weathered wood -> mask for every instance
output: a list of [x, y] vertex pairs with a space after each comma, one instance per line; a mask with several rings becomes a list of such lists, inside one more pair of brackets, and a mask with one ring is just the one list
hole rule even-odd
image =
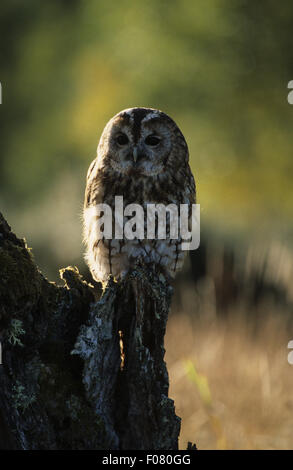
[[152, 269], [138, 263], [125, 280], [117, 283], [110, 279], [101, 298], [97, 301], [92, 287], [81, 278], [76, 268], [66, 268], [60, 272], [66, 286], [61, 287], [49, 282], [39, 271], [25, 242], [14, 235], [0, 213], [0, 339], [2, 346], [2, 364], [0, 368], [0, 448], [17, 449], [177, 449], [180, 426], [180, 420], [175, 414], [173, 401], [168, 398], [168, 375], [164, 359], [164, 338], [172, 291], [166, 279]]

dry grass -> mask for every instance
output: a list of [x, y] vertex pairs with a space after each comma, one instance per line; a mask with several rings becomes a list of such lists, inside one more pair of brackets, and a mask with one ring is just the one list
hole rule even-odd
[[170, 316], [166, 339], [166, 357], [170, 378], [170, 396], [175, 400], [176, 412], [182, 419], [180, 442], [180, 449], [186, 448], [187, 441], [194, 441], [199, 449], [293, 449], [292, 435], [293, 423], [293, 366], [288, 363], [288, 343], [293, 337], [293, 328], [280, 313], [264, 313], [256, 326], [255, 320], [248, 321], [246, 315], [240, 312], [231, 314], [224, 320], [220, 320], [213, 316], [208, 318], [203, 315], [197, 318], [178, 312]]

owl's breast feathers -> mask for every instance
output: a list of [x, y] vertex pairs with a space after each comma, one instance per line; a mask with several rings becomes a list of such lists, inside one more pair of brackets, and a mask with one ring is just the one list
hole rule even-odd
[[180, 204], [194, 204], [196, 195], [194, 178], [189, 167], [188, 163], [181, 167], [178, 172], [170, 171], [167, 166], [165, 171], [157, 175], [151, 176], [146, 176], [134, 171], [126, 175], [108, 168], [100, 168], [95, 170], [95, 160], [91, 166], [88, 173], [85, 197], [85, 208], [91, 206], [102, 203], [109, 204], [111, 207], [115, 200], [115, 196], [123, 196], [124, 204], [130, 204], [134, 203], [142, 205], [147, 202], [152, 203], [161, 203], [167, 205], [171, 203]]

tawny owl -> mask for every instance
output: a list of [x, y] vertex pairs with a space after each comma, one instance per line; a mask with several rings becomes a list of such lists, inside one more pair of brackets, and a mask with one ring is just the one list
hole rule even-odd
[[[130, 204], [138, 204], [144, 208], [151, 204], [172, 205], [177, 207], [181, 204], [188, 205], [189, 209], [195, 202], [195, 183], [188, 163], [189, 157], [187, 144], [183, 135], [173, 120], [167, 115], [159, 110], [148, 108], [131, 108], [122, 111], [113, 117], [105, 127], [99, 142], [96, 159], [90, 165], [87, 176], [84, 209], [84, 239], [86, 246], [86, 259], [94, 280], [105, 282], [111, 274], [115, 278], [123, 277], [129, 270], [136, 259], [143, 258], [146, 263], [154, 264], [168, 276], [174, 277], [176, 272], [182, 267], [185, 253], [181, 246], [182, 239], [180, 233], [175, 239], [170, 232], [170, 218], [167, 212], [166, 237], [158, 236], [157, 226], [153, 239], [145, 235], [138, 237], [115, 236], [116, 232], [109, 237], [101, 236], [101, 229], [106, 230], [101, 224], [102, 211], [96, 209], [102, 204], [106, 204], [113, 209], [112, 220], [113, 233], [115, 222], [114, 209], [117, 196], [123, 197], [123, 209]], [[130, 212], [119, 220], [122, 225], [129, 219]], [[146, 225], [147, 215], [143, 220]]]

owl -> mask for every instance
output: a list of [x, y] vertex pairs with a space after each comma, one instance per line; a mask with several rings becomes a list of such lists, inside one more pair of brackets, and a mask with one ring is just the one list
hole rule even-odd
[[[150, 108], [136, 107], [121, 111], [110, 120], [102, 133], [98, 146], [96, 159], [91, 163], [87, 175], [83, 215], [84, 229], [84, 241], [86, 248], [85, 258], [94, 279], [103, 283], [111, 276], [121, 280], [131, 268], [136, 260], [142, 258], [145, 263], [153, 265], [167, 277], [173, 278], [182, 267], [186, 251], [182, 251], [182, 238], [179, 233], [175, 239], [171, 232], [169, 211], [166, 216], [166, 237], [161, 238], [156, 227], [155, 236], [151, 239], [144, 234], [139, 237], [113, 236], [107, 237], [101, 236], [101, 220], [102, 214], [99, 208], [104, 204], [112, 210], [112, 229], [117, 221], [115, 217], [115, 206], [118, 195], [123, 203], [123, 209], [132, 204], [137, 204], [145, 209], [150, 205], [160, 205], [178, 207], [182, 204], [188, 205], [190, 221], [190, 208], [195, 202], [195, 182], [189, 166], [189, 154], [185, 138], [174, 121], [164, 112]], [[122, 212], [121, 225], [125, 224], [130, 217]], [[144, 226], [148, 220], [146, 215], [143, 220]]]

